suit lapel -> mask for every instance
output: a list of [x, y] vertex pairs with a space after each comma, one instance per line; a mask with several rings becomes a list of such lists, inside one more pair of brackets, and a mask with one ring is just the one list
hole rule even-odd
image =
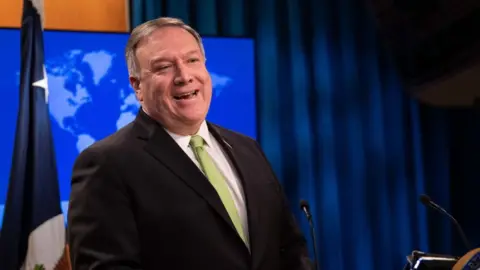
[[135, 121], [142, 127], [143, 132], [138, 133], [140, 138], [148, 141], [143, 149], [164, 165], [188, 186], [207, 202], [220, 217], [234, 230], [236, 230], [216, 191], [205, 176], [164, 129], [141, 110]]
[[260, 262], [263, 253], [265, 249], [266, 240], [262, 237], [268, 233], [262, 230], [260, 219], [262, 206], [256, 193], [255, 186], [255, 175], [250, 168], [251, 168], [251, 162], [254, 162], [241, 146], [236, 147], [233, 140], [229, 139], [227, 134], [223, 133], [221, 129], [209, 123], [209, 129], [211, 133], [220, 144], [228, 156], [230, 160], [235, 167], [239, 177], [242, 183], [245, 194], [248, 220], [253, 269], [256, 269], [256, 265]]

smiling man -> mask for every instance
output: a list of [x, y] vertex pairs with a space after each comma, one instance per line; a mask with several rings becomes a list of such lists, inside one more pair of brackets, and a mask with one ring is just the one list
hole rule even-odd
[[135, 120], [114, 134], [92, 145], [80, 154], [73, 169], [71, 193], [68, 216], [71, 257], [74, 269], [162, 269], [189, 270], [193, 269], [224, 270], [288, 270], [310, 269], [305, 240], [296, 225], [279, 184], [259, 145], [252, 139], [206, 121], [212, 95], [212, 81], [205, 64], [205, 53], [201, 39], [197, 32], [180, 20], [172, 18], [161, 18], [143, 23], [133, 30], [126, 48], [126, 57], [131, 84], [141, 105], [139, 112]]

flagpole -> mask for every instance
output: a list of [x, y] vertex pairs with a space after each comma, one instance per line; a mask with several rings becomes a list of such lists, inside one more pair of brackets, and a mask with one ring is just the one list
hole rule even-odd
[[4, 270], [33, 269], [69, 269], [69, 261], [65, 264], [66, 253], [65, 236], [66, 232], [64, 219], [60, 204], [60, 197], [53, 139], [50, 124], [50, 116], [48, 106], [48, 80], [44, 57], [43, 26], [43, 0], [24, 0], [21, 29], [21, 54], [20, 87], [19, 92], [20, 98], [11, 171], [0, 240], [0, 269]]

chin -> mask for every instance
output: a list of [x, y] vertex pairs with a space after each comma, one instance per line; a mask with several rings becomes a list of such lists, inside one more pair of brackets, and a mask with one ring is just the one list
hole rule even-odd
[[183, 120], [181, 121], [187, 123], [192, 124], [196, 124], [205, 120], [206, 114], [202, 112], [193, 112], [189, 113], [186, 113], [179, 115], [179, 118]]
[[179, 110], [177, 115], [181, 118], [188, 120], [186, 119], [188, 119], [192, 121], [196, 121], [201, 120], [205, 118], [208, 111], [206, 107], [202, 105], [203, 106], [193, 106], [189, 108], [183, 108]]

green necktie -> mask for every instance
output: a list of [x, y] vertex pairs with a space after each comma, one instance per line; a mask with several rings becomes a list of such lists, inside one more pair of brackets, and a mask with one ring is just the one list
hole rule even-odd
[[213, 160], [204, 148], [204, 140], [200, 135], [195, 135], [190, 139], [190, 144], [196, 157], [200, 164], [203, 171], [209, 180], [216, 190], [222, 201], [231, 219], [241, 238], [245, 241], [244, 233], [238, 213], [224, 177], [215, 164]]

